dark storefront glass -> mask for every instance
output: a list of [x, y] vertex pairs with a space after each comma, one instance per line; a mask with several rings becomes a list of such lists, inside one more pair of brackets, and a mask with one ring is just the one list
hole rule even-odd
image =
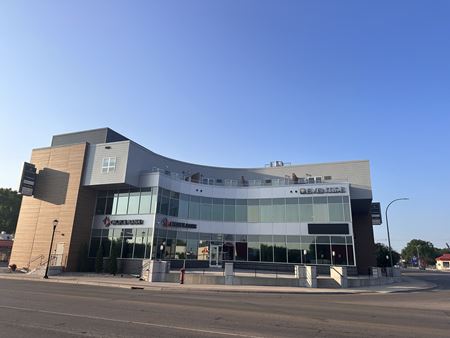
[[135, 229], [122, 229], [123, 245], [122, 254], [122, 258], [132, 258], [134, 246], [134, 237]]
[[247, 261], [247, 242], [235, 242], [236, 251], [235, 256], [235, 260], [240, 261]]
[[260, 261], [260, 247], [259, 242], [248, 242], [248, 261]]
[[224, 242], [223, 247], [223, 260], [233, 260], [234, 258], [234, 243], [232, 242]]
[[316, 245], [317, 255], [317, 264], [331, 264], [331, 258], [330, 245], [328, 244], [318, 244]]
[[356, 264], [354, 262], [353, 250], [353, 246], [351, 245], [347, 245], [347, 253], [348, 261], [348, 265], [352, 265]]
[[346, 246], [344, 245], [332, 245], [332, 257], [333, 261], [332, 264], [337, 265], [347, 265], [347, 261]]
[[279, 262], [286, 263], [287, 261], [287, 257], [286, 236], [282, 235], [275, 235], [273, 236], [274, 250], [274, 262]]

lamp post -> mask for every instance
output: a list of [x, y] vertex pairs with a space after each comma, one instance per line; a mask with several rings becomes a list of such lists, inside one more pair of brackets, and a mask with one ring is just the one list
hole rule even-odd
[[419, 270], [421, 266], [420, 261], [420, 256], [419, 249], [420, 245], [418, 245], [416, 246], [417, 254], [417, 263]]
[[53, 228], [52, 235], [49, 252], [47, 264], [44, 277], [42, 278], [47, 279], [48, 279], [48, 273], [50, 261], [51, 255], [52, 246], [55, 232], [57, 224], [58, 224], [58, 220], [56, 218], [53, 222]]
[[391, 245], [390, 241], [390, 237], [388, 221], [388, 212], [389, 206], [393, 203], [397, 201], [404, 200], [409, 200], [409, 198], [399, 198], [391, 201], [386, 208], [386, 213], [385, 211], [386, 217], [386, 221], [388, 240], [389, 249], [390, 263], [391, 267], [393, 267], [393, 261]]

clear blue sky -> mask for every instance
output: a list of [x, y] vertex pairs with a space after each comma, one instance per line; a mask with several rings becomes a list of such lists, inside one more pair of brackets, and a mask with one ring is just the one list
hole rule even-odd
[[[299, 164], [358, 159], [370, 159], [374, 199], [385, 207], [391, 199], [407, 196], [412, 200], [393, 204], [389, 213], [393, 248], [399, 250], [412, 238], [428, 239], [440, 248], [450, 241], [450, 174], [450, 1], [169, 1], [1, 1], [0, 6], [0, 101], [1, 165], [0, 186], [17, 189], [22, 163], [30, 158], [31, 149], [49, 145], [53, 134], [108, 126], [158, 153], [186, 161], [222, 166], [256, 167], [277, 159]], [[387, 242], [386, 231], [384, 225], [375, 227], [376, 241]]]

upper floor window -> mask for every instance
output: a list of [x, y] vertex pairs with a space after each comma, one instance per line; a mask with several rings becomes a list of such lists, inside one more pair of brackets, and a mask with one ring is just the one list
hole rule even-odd
[[103, 173], [107, 173], [114, 172], [116, 167], [116, 157], [104, 157], [102, 163], [102, 168], [101, 172]]

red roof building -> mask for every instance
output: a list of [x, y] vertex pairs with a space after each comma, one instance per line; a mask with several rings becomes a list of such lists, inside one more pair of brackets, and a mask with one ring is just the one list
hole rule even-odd
[[439, 270], [450, 270], [450, 254], [445, 254], [441, 256], [436, 258], [436, 268]]

